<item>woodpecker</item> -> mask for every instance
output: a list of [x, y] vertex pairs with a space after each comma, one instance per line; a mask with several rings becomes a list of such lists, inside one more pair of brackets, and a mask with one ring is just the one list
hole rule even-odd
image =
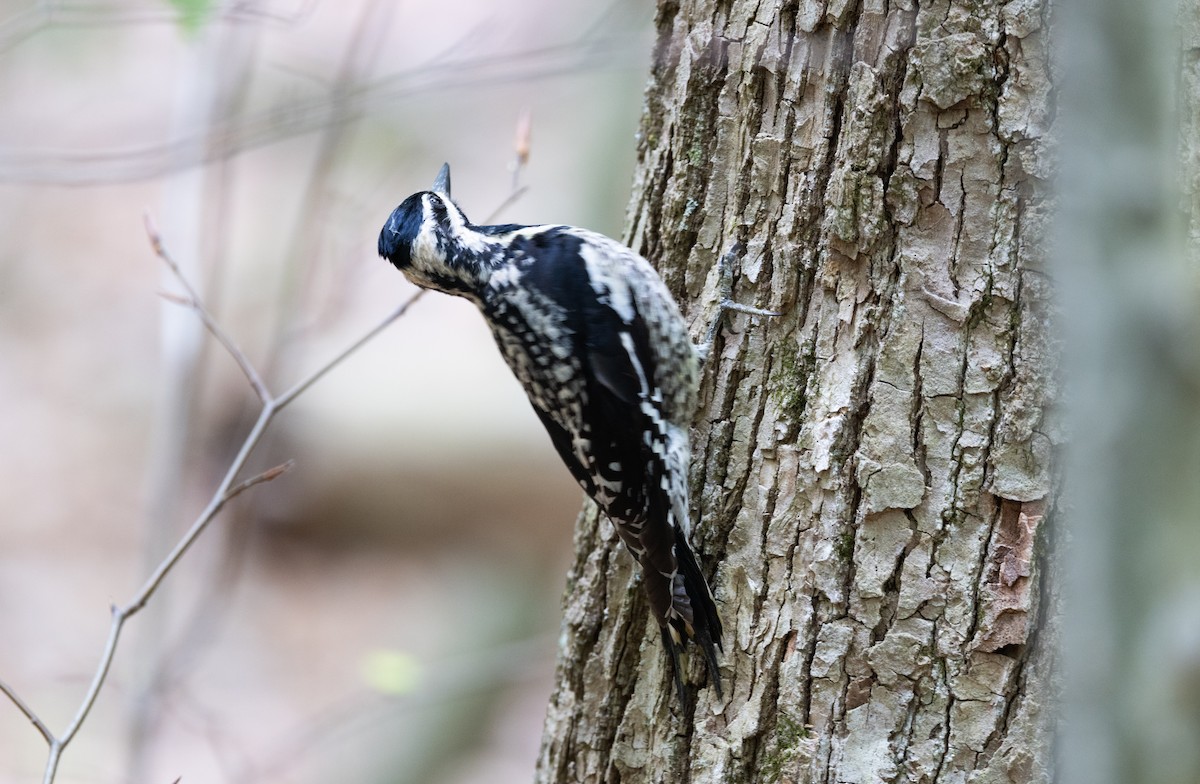
[[721, 695], [717, 650], [721, 648], [722, 626], [714, 600], [689, 540], [688, 468], [690, 459], [689, 425], [696, 407], [702, 350], [694, 345], [676, 302], [648, 261], [627, 247], [598, 233], [566, 225], [473, 225], [451, 197], [450, 168], [444, 164], [431, 189], [414, 193], [394, 209], [381, 231], [377, 250], [414, 284], [469, 299], [481, 310], [500, 350], [573, 477], [613, 524], [622, 542], [641, 567], [644, 589], [670, 659], [679, 699], [686, 702], [679, 657], [686, 640], [699, 644], [713, 688]]

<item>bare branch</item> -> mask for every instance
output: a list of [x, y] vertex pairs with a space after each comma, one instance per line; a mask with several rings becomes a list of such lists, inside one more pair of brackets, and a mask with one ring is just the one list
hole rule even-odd
[[[331, 370], [401, 317], [427, 290], [421, 289], [361, 337], [283, 394], [274, 398], [251, 363], [213, 318], [180, 268], [166, 248], [150, 217], [145, 215], [145, 226], [154, 253], [168, 266], [187, 294], [160, 293], [168, 300], [191, 308], [201, 319], [208, 330], [232, 356], [248, 379], [263, 404], [257, 419], [206, 506], [129, 602], [121, 606], [113, 606], [110, 626], [104, 648], [83, 700], [61, 738], [55, 736], [33, 710], [26, 705], [7, 684], [0, 681], [0, 689], [30, 721], [43, 737], [49, 748], [43, 784], [53, 784], [63, 750], [71, 742], [90, 713], [110, 672], [125, 622], [143, 609], [171, 570], [229, 501], [251, 487], [275, 479], [290, 469], [294, 463], [290, 460], [260, 473], [235, 485], [235, 480], [276, 415]], [[524, 193], [524, 187], [516, 190], [497, 208], [498, 212]]]
[[[127, 9], [118, 4], [48, 2], [44, 1], [0, 23], [0, 52], [4, 52], [41, 31], [54, 27], [107, 27], [169, 23], [178, 25], [183, 14], [166, 8]], [[296, 10], [287, 13], [263, 9], [244, 3], [234, 3], [215, 12], [217, 18], [226, 23], [270, 23], [274, 26], [285, 28], [297, 24], [310, 16], [316, 0], [305, 0]]]
[[274, 467], [240, 483], [229, 490], [224, 497], [224, 501], [227, 502], [246, 490], [258, 484], [271, 481], [277, 478], [295, 466], [295, 460], [289, 460], [284, 463]]
[[148, 214], [145, 219], [147, 233], [154, 251], [169, 267], [187, 293], [186, 297], [164, 293], [165, 298], [192, 308], [202, 320], [209, 331], [233, 357], [250, 381], [263, 404], [258, 418], [204, 509], [131, 600], [123, 606], [112, 608], [112, 618], [105, 646], [83, 701], [61, 738], [56, 738], [34, 712], [4, 683], [0, 681], [0, 688], [34, 725], [46, 740], [49, 750], [43, 782], [53, 784], [63, 749], [70, 743], [91, 711], [108, 676], [125, 622], [144, 608], [168, 574], [226, 504], [237, 495], [254, 486], [277, 478], [294, 466], [293, 460], [280, 464], [235, 485], [235, 480], [276, 414], [334, 367], [400, 317], [424, 292], [419, 292], [394, 311], [366, 334], [279, 398], [273, 398], [250, 362], [214, 320], [164, 245]]
[[228, 501], [250, 487], [276, 478], [292, 467], [292, 461], [274, 467], [231, 488], [229, 486], [278, 409], [269, 402], [264, 407], [254, 427], [227, 472], [225, 478], [205, 509], [132, 600], [123, 607], [112, 607], [112, 621], [103, 653], [84, 699], [71, 723], [59, 741], [48, 738], [52, 748], [51, 760], [48, 764], [46, 782], [53, 781], [54, 770], [50, 766], [52, 762], [56, 769], [58, 755], [53, 753], [54, 746], [64, 747], [71, 741], [90, 712], [108, 675], [117, 647], [122, 629], [127, 620], [144, 608], [165, 577]]
[[156, 293], [159, 297], [174, 304], [190, 308], [194, 306], [194, 302], [188, 298], [169, 291], [161, 290]]
[[[510, 165], [513, 176], [510, 198], [515, 197], [518, 191], [520, 173], [527, 164], [530, 152], [531, 142], [532, 118], [530, 110], [526, 107], [521, 112], [518, 118], [514, 143], [514, 157]], [[505, 206], [507, 202], [497, 209], [497, 213]]]
[[0, 692], [3, 692], [29, 720], [39, 732], [48, 744], [53, 744], [55, 739], [50, 731], [33, 710], [26, 705], [21, 699], [4, 681], [0, 680]]
[[151, 597], [167, 574], [175, 565], [231, 497], [230, 490], [234, 479], [244, 465], [250, 453], [259, 442], [278, 408], [270, 402], [263, 407], [251, 431], [246, 438], [220, 484], [207, 505], [169, 554], [162, 561], [137, 594], [120, 612], [129, 616], [140, 610]]
[[58, 759], [62, 749], [70, 743], [91, 710], [110, 670], [121, 631], [126, 619], [136, 611], [129, 612], [113, 607], [110, 627], [102, 657], [84, 699], [67, 729], [64, 732], [61, 739], [51, 745], [51, 754], [44, 779], [47, 784], [53, 781]]
[[168, 267], [187, 293], [187, 297], [164, 293], [159, 295], [175, 303], [189, 307], [196, 312], [206, 328], [226, 350], [238, 365], [261, 401], [265, 403], [271, 399], [270, 393], [259, 373], [244, 353], [216, 322], [211, 313], [208, 311], [198, 293], [187, 279], [178, 264], [164, 246], [162, 239], [148, 212], [143, 215], [146, 232], [154, 252]]
[[483, 222], [487, 224], [491, 223], [508, 207], [524, 195], [528, 187], [519, 185], [520, 177], [528, 162], [531, 150], [532, 124], [532, 117], [529, 108], [524, 108], [518, 117], [515, 134], [514, 145], [514, 156], [509, 165], [512, 175], [511, 188], [508, 195]]
[[241, 118], [220, 123], [205, 132], [163, 142], [92, 151], [25, 149], [0, 153], [0, 181], [82, 185], [143, 180], [177, 170], [231, 157], [239, 153], [350, 121], [365, 114], [385, 115], [409, 96], [472, 86], [478, 87], [540, 79], [591, 69], [629, 67], [633, 39], [625, 30], [587, 36], [571, 42], [517, 52], [486, 55], [403, 71], [354, 88], [343, 95], [298, 99]]
[[50, 745], [50, 747], [43, 779], [43, 784], [53, 784], [59, 761], [65, 744], [56, 739]]

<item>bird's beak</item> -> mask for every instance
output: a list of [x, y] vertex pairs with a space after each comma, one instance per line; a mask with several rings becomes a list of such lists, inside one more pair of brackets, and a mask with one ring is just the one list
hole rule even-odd
[[450, 168], [448, 163], [444, 163], [439, 172], [431, 188], [432, 191], [450, 197], [451, 195], [451, 189]]

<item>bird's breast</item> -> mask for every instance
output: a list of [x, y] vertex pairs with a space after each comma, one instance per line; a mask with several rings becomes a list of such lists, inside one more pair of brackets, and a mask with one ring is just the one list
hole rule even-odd
[[481, 308], [491, 328], [500, 351], [533, 405], [556, 421], [560, 426], [572, 433], [580, 433], [587, 396], [582, 368], [574, 347], [575, 336], [569, 326], [565, 309], [532, 290], [515, 286], [510, 289], [485, 298]]

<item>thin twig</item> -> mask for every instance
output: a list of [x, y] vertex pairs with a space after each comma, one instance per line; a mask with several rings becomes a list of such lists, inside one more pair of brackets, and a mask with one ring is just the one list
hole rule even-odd
[[[124, 606], [112, 608], [112, 620], [104, 651], [87, 693], [75, 716], [57, 744], [52, 742], [52, 760], [56, 768], [58, 755], [53, 753], [54, 746], [64, 747], [72, 740], [92, 708], [109, 672], [123, 626], [128, 619], [144, 608], [165, 577], [228, 501], [250, 487], [276, 478], [291, 468], [291, 461], [268, 470], [231, 488], [230, 484], [242, 467], [278, 409], [268, 401], [221, 484], [205, 509], [132, 600]], [[48, 761], [46, 783], [53, 781], [53, 772]]]
[[[54, 753], [54, 745], [58, 746], [60, 750], [70, 743], [91, 710], [110, 669], [125, 620], [136, 612], [140, 607], [129, 610], [113, 606], [109, 632], [101, 659], [84, 699], [68, 727], [63, 733], [57, 744], [52, 744], [51, 759], [57, 764], [57, 757]], [[53, 781], [54, 771], [48, 762], [45, 780], [48, 782]]]
[[62, 741], [55, 739], [50, 746], [47, 762], [43, 779], [43, 784], [53, 784], [60, 758], [65, 745]]
[[263, 406], [255, 423], [207, 504], [190, 527], [129, 602], [121, 606], [113, 606], [110, 627], [101, 657], [84, 698], [67, 728], [60, 737], [56, 737], [34, 712], [4, 683], [0, 681], [0, 689], [35, 726], [50, 746], [42, 784], [53, 784], [63, 749], [72, 741], [92, 709], [111, 669], [124, 624], [145, 606], [168, 574], [226, 504], [239, 494], [254, 486], [277, 478], [292, 467], [292, 461], [276, 466], [235, 485], [235, 480], [276, 414], [334, 367], [405, 313], [424, 291], [419, 292], [347, 348], [278, 398], [271, 396], [256, 369], [214, 320], [187, 279], [166, 249], [150, 218], [146, 215], [146, 230], [154, 252], [171, 269], [188, 295], [187, 299], [170, 293], [167, 298], [190, 307], [199, 315], [210, 332], [234, 358], [261, 399]]
[[[168, 23], [178, 25], [184, 16], [180, 12], [167, 9], [125, 9], [116, 4], [67, 4], [43, 1], [0, 23], [0, 53], [50, 27], [111, 27]], [[260, 24], [267, 23], [284, 28], [296, 25], [309, 16], [315, 6], [315, 0], [307, 0], [297, 9], [289, 13], [260, 9], [251, 4], [234, 3], [231, 7], [215, 12], [216, 18], [223, 22], [235, 24], [242, 23]]]
[[200, 165], [349, 120], [364, 113], [388, 111], [404, 98], [415, 94], [540, 79], [592, 68], [627, 68], [633, 39], [625, 30], [608, 34], [520, 52], [480, 56], [429, 68], [417, 68], [358, 86], [346, 96], [300, 99], [290, 104], [227, 122], [204, 133], [158, 143], [95, 151], [21, 150], [13, 154], [0, 154], [0, 177], [9, 182], [82, 185], [143, 180], [191, 166]]
[[163, 560], [133, 599], [123, 606], [112, 608], [112, 620], [104, 651], [87, 693], [74, 718], [61, 738], [61, 745], [65, 746], [71, 741], [92, 708], [109, 671], [124, 623], [144, 607], [169, 572], [228, 501], [247, 487], [278, 476], [284, 472], [278, 467], [256, 477], [231, 491], [230, 486], [254, 447], [259, 441], [276, 410], [269, 401], [263, 408], [258, 419], [226, 473], [225, 477], [205, 509], [168, 555]]
[[29, 720], [40, 733], [48, 744], [53, 743], [54, 739], [53, 735], [37, 715], [4, 681], [0, 680], [0, 692], [3, 692]]
[[512, 186], [509, 193], [482, 223], [490, 224], [508, 207], [522, 197], [528, 191], [528, 186], [519, 186], [519, 179], [529, 160], [531, 148], [532, 120], [530, 111], [526, 107], [519, 116], [517, 122], [514, 144], [514, 156], [509, 167], [512, 174]]
[[145, 229], [155, 254], [165, 263], [187, 293], [187, 297], [180, 297], [176, 295], [166, 295], [167, 299], [191, 308], [197, 313], [206, 328], [230, 355], [242, 371], [260, 400], [265, 403], [271, 399], [270, 392], [258, 372], [245, 354], [217, 323], [170, 253], [166, 250], [158, 230], [148, 212], [143, 215]]
[[[57, 737], [31, 708], [4, 682], [0, 681], [0, 689], [30, 721], [43, 737], [49, 748], [42, 784], [53, 784], [63, 750], [73, 740], [92, 709], [111, 669], [124, 624], [145, 607], [167, 575], [228, 502], [251, 487], [277, 478], [292, 467], [292, 461], [276, 466], [235, 485], [235, 480], [276, 415], [326, 374], [407, 312], [410, 307], [426, 293], [425, 289], [420, 290], [352, 344], [277, 398], [272, 396], [251, 362], [235, 343], [216, 322], [165, 246], [148, 213], [145, 217], [146, 232], [154, 252], [170, 269], [187, 293], [186, 297], [164, 292], [164, 298], [194, 309], [209, 331], [235, 360], [263, 404], [258, 417], [207, 505], [130, 601], [123, 606], [112, 606], [110, 627], [101, 657], [83, 700], [61, 737]], [[514, 191], [497, 209], [497, 213], [522, 195], [526, 189], [521, 188]]]
[[271, 481], [294, 467], [295, 460], [289, 460], [284, 463], [267, 470], [238, 484], [228, 491], [224, 498], [226, 502], [248, 489], [258, 484]]
[[234, 480], [248, 458], [250, 453], [260, 441], [266, 429], [277, 410], [270, 400], [262, 409], [257, 420], [206, 507], [168, 555], [163, 560], [126, 608], [131, 613], [140, 610], [153, 594], [162, 580], [228, 501], [228, 494]]
[[[532, 119], [530, 110], [526, 107], [522, 111], [518, 118], [514, 146], [514, 156], [510, 166], [512, 173], [512, 180], [511, 191], [515, 195], [519, 188], [519, 178], [522, 171], [528, 161], [531, 147], [531, 139]], [[504, 203], [497, 210], [503, 209]]]

